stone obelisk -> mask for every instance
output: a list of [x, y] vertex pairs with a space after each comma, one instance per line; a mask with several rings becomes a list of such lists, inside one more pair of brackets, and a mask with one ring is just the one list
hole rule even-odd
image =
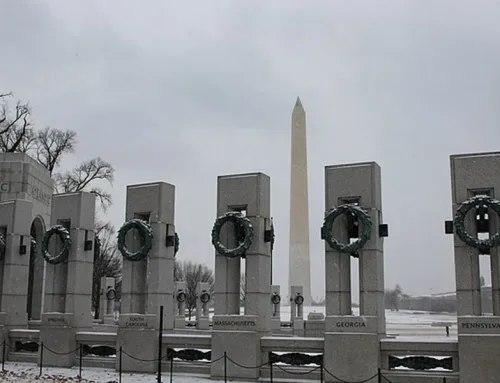
[[291, 172], [290, 205], [290, 227], [289, 250], [289, 285], [303, 286], [304, 304], [311, 305], [311, 285], [310, 264], [309, 241], [309, 223], [308, 190], [307, 153], [306, 126], [306, 118], [305, 111], [299, 98], [297, 98], [292, 114], [291, 141]]

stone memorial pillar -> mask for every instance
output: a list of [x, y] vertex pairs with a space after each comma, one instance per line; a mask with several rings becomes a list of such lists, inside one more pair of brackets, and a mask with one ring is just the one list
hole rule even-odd
[[115, 281], [114, 277], [102, 277], [101, 280], [100, 302], [99, 318], [102, 319], [104, 324], [115, 324], [114, 313], [114, 306], [116, 298]]
[[[32, 205], [29, 234], [33, 240], [33, 246], [30, 246], [30, 237], [23, 238], [23, 245], [16, 243], [15, 247], [27, 245], [29, 248], [23, 256], [29, 257], [28, 274], [28, 283], [25, 297], [27, 306], [28, 320], [40, 321], [41, 317], [44, 293], [45, 269], [45, 263], [41, 253], [41, 241], [45, 231], [45, 226], [50, 224], [51, 205], [54, 183], [47, 169], [28, 155], [23, 153], [0, 153], [0, 201], [10, 201], [17, 200], [30, 201]], [[24, 288], [24, 281], [19, 281], [18, 289]]]
[[[215, 271], [215, 314], [213, 319], [212, 342], [212, 355], [211, 374], [212, 378], [222, 378], [224, 374], [224, 361], [219, 359], [226, 351], [227, 358], [227, 378], [250, 379], [254, 380], [260, 378], [260, 366], [267, 361], [267, 356], [261, 353], [260, 340], [262, 336], [271, 335], [271, 311], [269, 307], [271, 271], [271, 246], [272, 236], [270, 210], [270, 177], [261, 173], [218, 176], [217, 203], [217, 217], [212, 234], [212, 242], [216, 250]], [[243, 255], [246, 259], [245, 266], [246, 293], [244, 315], [240, 315], [240, 259]], [[236, 365], [255, 366], [252, 370]]]
[[186, 304], [186, 282], [182, 281], [176, 281], [175, 284], [175, 328], [185, 329], [186, 324], [185, 320]]
[[[499, 223], [500, 203], [497, 199], [500, 195], [500, 152], [456, 155], [450, 157], [451, 169], [452, 199], [454, 218], [453, 225], [457, 304], [460, 383], [480, 383], [498, 382], [498, 362], [491, 356], [500, 354], [500, 265], [499, 261], [500, 227]], [[493, 306], [493, 316], [483, 316], [481, 305], [481, 293], [479, 259], [480, 254], [490, 256]], [[479, 239], [479, 234], [485, 239]]]
[[[156, 364], [152, 362], [140, 362], [133, 358], [152, 359], [147, 355], [158, 355], [157, 334], [154, 330], [158, 331], [160, 306], [164, 306], [163, 332], [174, 331], [174, 281], [173, 277], [176, 241], [174, 221], [175, 193], [174, 185], [162, 182], [152, 183], [127, 186], [126, 207], [126, 221], [119, 231], [118, 240], [118, 247], [123, 257], [123, 268], [121, 310], [118, 331], [118, 349], [122, 346], [122, 371], [133, 371], [152, 372], [156, 370]], [[141, 346], [133, 345], [141, 338]]]
[[[325, 220], [322, 230], [322, 237], [325, 241], [326, 308], [325, 331], [325, 368], [344, 380], [351, 381], [363, 380], [376, 373], [379, 366], [380, 353], [379, 338], [385, 334], [384, 270], [383, 253], [383, 240], [385, 225], [381, 225], [382, 216], [380, 167], [374, 162], [333, 166], [325, 167]], [[360, 316], [352, 316], [351, 299], [350, 256], [359, 257]], [[325, 374], [326, 382], [332, 381], [330, 376]], [[356, 239], [350, 245], [350, 239]]]
[[40, 331], [40, 339], [44, 346], [43, 361], [43, 366], [69, 367], [73, 365], [77, 347], [75, 335], [76, 331], [89, 331], [92, 327], [91, 303], [92, 285], [94, 232], [95, 218], [95, 195], [86, 192], [53, 195], [52, 201], [51, 227], [46, 231], [42, 243], [42, 254], [46, 261], [46, 271], [45, 304]]
[[25, 200], [0, 201], [0, 308], [0, 345], [5, 340], [9, 341], [8, 330], [14, 328], [26, 328], [28, 323], [26, 308], [27, 304], [28, 273], [30, 254], [30, 229], [32, 217], [32, 202]]
[[291, 298], [290, 297], [291, 316], [290, 321], [292, 322], [292, 326], [293, 332], [295, 336], [304, 336], [304, 328], [303, 305], [304, 304], [303, 287], [301, 286], [290, 286]]
[[210, 329], [209, 308], [211, 298], [210, 291], [210, 287], [209, 283], [202, 282], [198, 282], [197, 286], [196, 295], [196, 325], [198, 329], [202, 330], [206, 330]]
[[272, 319], [272, 332], [281, 332], [281, 304], [280, 285], [271, 285], [271, 297]]

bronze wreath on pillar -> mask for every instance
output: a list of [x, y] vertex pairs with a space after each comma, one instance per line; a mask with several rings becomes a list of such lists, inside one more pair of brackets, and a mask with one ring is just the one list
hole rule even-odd
[[298, 305], [302, 305], [304, 301], [304, 297], [299, 293], [298, 292], [294, 300], [294, 303]]
[[187, 296], [185, 292], [183, 291], [179, 291], [176, 296], [176, 298], [177, 302], [181, 303], [186, 301]]
[[491, 237], [487, 239], [479, 239], [472, 236], [468, 233], [465, 227], [465, 221], [467, 213], [474, 208], [481, 207], [491, 208], [496, 214], [500, 216], [500, 201], [485, 195], [479, 195], [468, 199], [461, 204], [456, 213], [454, 219], [455, 232], [460, 239], [467, 245], [486, 253], [490, 248], [495, 247], [500, 245], [500, 230]]
[[[64, 226], [60, 225], [53, 226], [45, 232], [42, 239], [41, 248], [42, 254], [44, 258], [48, 263], [53, 265], [58, 264], [64, 261], [68, 258], [72, 243], [69, 232]], [[63, 245], [61, 251], [56, 255], [51, 255], [48, 249], [50, 239], [54, 234], [58, 235]]]
[[[214, 224], [211, 235], [213, 245], [218, 254], [231, 258], [241, 257], [245, 256], [247, 250], [248, 250], [252, 243], [254, 235], [253, 227], [249, 219], [239, 212], [229, 212], [217, 218]], [[238, 245], [236, 248], [228, 249], [220, 241], [220, 232], [223, 225], [228, 222], [232, 222], [236, 227]]]
[[211, 298], [210, 294], [206, 291], [203, 291], [200, 296], [200, 301], [204, 304], [208, 303], [209, 302]]
[[278, 294], [280, 293], [274, 292], [271, 297], [271, 303], [275, 305], [280, 304], [281, 300], [281, 296]]
[[[132, 219], [122, 225], [118, 232], [117, 245], [118, 249], [124, 258], [130, 261], [140, 261], [146, 258], [152, 248], [153, 234], [151, 227], [148, 223], [140, 219]], [[138, 230], [141, 243], [140, 249], [135, 252], [129, 251], [125, 243], [126, 234], [133, 228]]]
[[[358, 205], [350, 204], [345, 204], [332, 209], [326, 213], [322, 230], [322, 236], [331, 248], [339, 252], [349, 254], [355, 256], [363, 247], [370, 238], [372, 227], [372, 220], [368, 213]], [[332, 231], [334, 220], [343, 214], [351, 214], [355, 216], [361, 224], [361, 229], [359, 238], [352, 243], [346, 244], [339, 242], [333, 235]]]
[[113, 288], [108, 288], [107, 292], [106, 293], [106, 298], [109, 300], [115, 300], [116, 298], [116, 290]]
[[179, 250], [180, 245], [180, 241], [179, 236], [177, 232], [175, 232], [174, 239], [174, 256], [176, 255]]

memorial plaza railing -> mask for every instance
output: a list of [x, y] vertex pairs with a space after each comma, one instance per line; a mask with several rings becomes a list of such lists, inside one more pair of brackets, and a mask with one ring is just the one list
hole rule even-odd
[[[131, 350], [116, 347], [117, 335], [112, 332], [77, 332], [76, 337], [77, 347], [64, 354], [75, 354], [75, 365], [79, 367], [80, 376], [84, 367], [94, 367], [115, 368], [121, 376], [121, 358], [125, 356], [143, 362], [156, 362], [161, 373], [162, 368], [175, 380], [174, 373], [197, 373], [209, 376], [211, 363], [219, 362], [220, 358], [211, 361], [211, 334], [163, 334], [161, 352], [154, 360], [143, 360]], [[421, 383], [453, 383], [458, 382], [458, 345], [456, 341], [429, 342], [423, 341], [406, 341], [394, 339], [384, 339], [380, 341], [381, 367], [378, 371], [367, 371], [364, 382]], [[335, 371], [328, 371], [323, 365], [324, 340], [320, 338], [308, 338], [267, 336], [261, 339], [262, 360], [268, 361], [258, 366], [247, 366], [242, 364], [231, 355], [224, 354], [224, 372], [231, 363], [243, 369], [259, 369], [260, 378], [270, 381], [278, 378], [319, 381], [335, 379], [339, 382], [351, 382], [335, 375]], [[50, 352], [57, 353], [43, 345], [39, 340], [38, 330], [23, 330], [9, 330], [10, 342], [4, 342], [2, 350], [3, 362], [7, 359], [39, 362], [41, 375], [43, 369], [44, 353]], [[32, 358], [6, 358], [10, 352], [14, 356], [31, 354]]]

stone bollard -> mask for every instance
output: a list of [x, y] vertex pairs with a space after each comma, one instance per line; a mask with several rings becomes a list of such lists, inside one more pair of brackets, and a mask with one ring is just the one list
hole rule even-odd
[[210, 287], [209, 283], [199, 282], [197, 286], [196, 314], [196, 318], [197, 328], [201, 330], [207, 330], [210, 328], [209, 309], [209, 305], [211, 298], [210, 292]]
[[291, 317], [290, 319], [292, 323], [293, 333], [296, 336], [304, 336], [304, 327], [303, 308], [304, 298], [302, 294], [303, 290], [302, 286], [291, 286], [291, 296], [290, 300], [291, 302]]
[[271, 295], [272, 319], [272, 332], [280, 332], [281, 328], [281, 306], [280, 285], [271, 285]]
[[186, 307], [186, 283], [183, 281], [177, 281], [174, 288], [175, 294], [175, 321], [174, 328], [184, 329], [186, 325], [185, 317]]
[[111, 277], [101, 277], [101, 285], [99, 307], [99, 319], [101, 319], [104, 324], [114, 324], [114, 305], [116, 298], [115, 279]]

